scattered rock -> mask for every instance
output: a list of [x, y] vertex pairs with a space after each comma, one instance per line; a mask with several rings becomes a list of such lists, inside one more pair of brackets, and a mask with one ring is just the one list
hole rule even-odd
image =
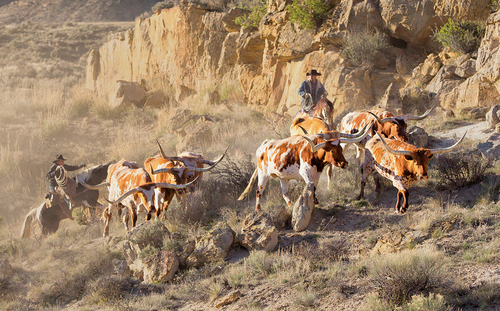
[[211, 92], [207, 92], [203, 98], [203, 104], [206, 105], [210, 105], [217, 104], [221, 101], [220, 96], [217, 90]]
[[238, 235], [238, 240], [242, 246], [249, 250], [259, 250], [272, 251], [276, 246], [278, 242], [278, 231], [274, 225], [269, 215], [264, 212], [253, 212], [247, 216], [243, 222], [242, 233]]
[[408, 130], [409, 143], [414, 145], [419, 148], [428, 146], [427, 145], [429, 140], [429, 137], [425, 130], [417, 126], [411, 126]]
[[494, 129], [499, 122], [500, 122], [500, 117], [499, 119], [498, 114], [500, 110], [500, 105], [496, 105], [492, 107], [491, 107], [489, 111], [485, 115], [488, 126], [490, 129]]
[[396, 69], [399, 74], [404, 75], [408, 73], [412, 70], [412, 65], [408, 59], [408, 58], [403, 55], [398, 55], [396, 59]]
[[391, 83], [386, 90], [379, 104], [380, 107], [384, 109], [398, 114], [401, 113], [402, 109], [399, 90], [398, 89], [395, 85], [394, 83]]
[[238, 290], [234, 290], [223, 297], [216, 300], [214, 304], [215, 307], [217, 308], [221, 308], [226, 305], [230, 304], [238, 300], [241, 296], [241, 292]]
[[294, 205], [292, 215], [292, 226], [295, 231], [301, 231], [305, 230], [308, 226], [311, 218], [313, 208], [314, 208], [313, 184], [305, 186], [303, 193]]
[[178, 253], [179, 264], [182, 266], [185, 266], [186, 264], [187, 258], [192, 254], [194, 250], [196, 245], [196, 241], [191, 239], [188, 239], [181, 245], [182, 249], [182, 251]]
[[112, 263], [113, 269], [113, 274], [124, 278], [132, 276], [132, 272], [128, 266], [126, 260], [113, 259]]
[[280, 205], [272, 210], [270, 214], [272, 220], [274, 224], [279, 230], [284, 229], [288, 226], [287, 225], [291, 219], [291, 215], [287, 208], [283, 205]]
[[500, 134], [498, 133], [494, 133], [488, 138], [486, 142], [478, 144], [477, 149], [481, 152], [484, 157], [489, 157], [498, 158], [500, 155]]
[[199, 267], [208, 262], [221, 261], [224, 259], [235, 239], [235, 232], [225, 223], [218, 223], [213, 229], [198, 240], [194, 250], [187, 259], [186, 262], [187, 267]]
[[144, 103], [146, 96], [146, 92], [138, 83], [129, 81], [118, 80], [116, 84], [115, 92], [113, 94], [114, 99], [110, 101], [113, 108], [125, 108], [133, 104], [138, 107], [142, 107]]
[[[158, 248], [162, 248], [164, 236], [171, 235], [167, 228], [160, 222], [155, 222], [150, 221], [139, 224], [126, 234], [126, 241], [123, 242], [123, 246], [124, 256], [128, 266], [133, 273], [138, 277], [142, 277], [144, 267], [143, 262], [139, 257], [142, 250], [148, 245], [152, 245]], [[150, 235], [152, 239], [144, 241], [142, 236], [143, 230], [155, 230], [155, 235]]]
[[168, 99], [163, 93], [158, 91], [153, 93], [148, 96], [144, 104], [144, 107], [154, 108], [156, 109], [160, 109], [168, 105]]
[[488, 108], [486, 107], [478, 107], [471, 110], [470, 110], [469, 114], [471, 118], [476, 119], [484, 119], [488, 110]]
[[166, 282], [172, 279], [179, 268], [179, 261], [175, 252], [162, 250], [150, 256], [143, 260], [144, 269], [143, 274], [144, 282], [149, 284]]
[[468, 78], [475, 74], [476, 72], [476, 66], [475, 68], [476, 61], [471, 59], [469, 59], [461, 64], [460, 66], [456, 68], [455, 73], [458, 76], [462, 78]]
[[390, 231], [382, 236], [377, 242], [375, 246], [371, 252], [372, 255], [377, 254], [393, 253], [398, 251], [409, 247], [415, 244], [421, 243], [425, 238], [427, 236], [419, 231], [405, 231], [407, 232], [399, 231]]
[[420, 74], [426, 77], [432, 77], [436, 76], [438, 72], [442, 65], [440, 58], [436, 55], [432, 53], [430, 54], [429, 54], [427, 58], [421, 66], [419, 72], [420, 70]]

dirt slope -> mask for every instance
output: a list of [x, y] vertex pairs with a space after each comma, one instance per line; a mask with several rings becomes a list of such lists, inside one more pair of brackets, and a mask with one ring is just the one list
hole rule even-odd
[[46, 24], [66, 22], [93, 22], [116, 21], [132, 21], [144, 12], [151, 12], [151, 7], [159, 1], [153, 0], [136, 1], [132, 0], [92, 0], [88, 1], [80, 0], [50, 0], [18, 1], [4, 0], [0, 2], [0, 25], [17, 24], [23, 22], [30, 22], [40, 24]]

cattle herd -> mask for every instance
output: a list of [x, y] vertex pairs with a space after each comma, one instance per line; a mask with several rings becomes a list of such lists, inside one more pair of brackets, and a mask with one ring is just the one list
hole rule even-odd
[[[292, 136], [281, 140], [265, 140], [256, 151], [257, 166], [247, 187], [238, 200], [242, 200], [250, 192], [255, 181], [258, 177], [258, 187], [256, 193], [256, 211], [261, 210], [260, 199], [269, 177], [278, 177], [280, 181], [282, 194], [289, 207], [291, 203], [287, 193], [289, 179], [302, 179], [315, 190], [322, 172], [326, 167], [330, 183], [332, 166], [346, 168], [348, 164], [344, 157], [343, 153], [350, 144], [356, 144], [357, 150], [356, 161], [362, 173], [361, 190], [358, 199], [362, 199], [367, 178], [372, 172], [376, 171], [382, 176], [390, 180], [398, 190], [396, 206], [396, 213], [405, 213], [408, 207], [409, 189], [418, 179], [427, 179], [428, 161], [436, 154], [448, 152], [456, 148], [464, 138], [465, 134], [460, 140], [450, 147], [434, 149], [419, 148], [408, 143], [407, 120], [421, 120], [428, 116], [432, 109], [421, 116], [395, 116], [388, 111], [376, 110], [364, 112], [354, 112], [347, 114], [340, 122], [340, 133], [319, 118], [304, 114], [297, 116], [293, 121], [290, 131]], [[379, 175], [374, 176], [376, 184], [376, 192], [380, 195]], [[361, 165], [361, 149], [365, 154], [364, 161]], [[315, 195], [313, 200], [317, 205], [317, 199]]]
[[[302, 178], [315, 192], [321, 174], [326, 168], [329, 185], [332, 177], [332, 166], [346, 168], [348, 164], [343, 153], [350, 144], [355, 144], [357, 150], [356, 161], [362, 173], [360, 193], [358, 199], [363, 199], [367, 177], [376, 171], [382, 176], [390, 180], [398, 190], [396, 206], [396, 213], [405, 213], [408, 207], [409, 189], [418, 179], [427, 179], [428, 161], [436, 154], [447, 152], [456, 148], [466, 135], [450, 147], [435, 149], [418, 148], [408, 143], [407, 120], [420, 120], [428, 116], [432, 109], [421, 116], [395, 116], [387, 111], [377, 110], [349, 113], [340, 121], [340, 131], [335, 130], [333, 123], [321, 117], [331, 115], [331, 107], [327, 105], [317, 105], [321, 109], [330, 108], [329, 113], [320, 112], [315, 115], [300, 114], [295, 117], [290, 128], [291, 137], [279, 140], [265, 140], [256, 151], [257, 166], [248, 185], [238, 200], [243, 200], [250, 192], [258, 178], [256, 194], [256, 211], [261, 211], [261, 198], [267, 182], [271, 176], [280, 179], [282, 195], [289, 207], [292, 203], [288, 195], [289, 180]], [[93, 170], [76, 176], [77, 183], [88, 190], [97, 194], [93, 200], [97, 203], [98, 190], [106, 186], [109, 193], [107, 200], [108, 205], [103, 212], [105, 223], [104, 236], [109, 236], [109, 222], [115, 209], [121, 214], [126, 230], [131, 217], [133, 227], [136, 223], [138, 213], [145, 211], [147, 220], [151, 219], [153, 212], [157, 219], [167, 208], [175, 195], [184, 207], [186, 193], [194, 190], [201, 179], [203, 172], [213, 169], [224, 157], [228, 149], [215, 161], [205, 160], [202, 155], [188, 152], [171, 158], [165, 154], [158, 141], [160, 151], [158, 155], [146, 159], [142, 168], [135, 162], [130, 162], [123, 159], [114, 164], [99, 166], [100, 171], [107, 169], [107, 178], [101, 177], [98, 182], [90, 185], [89, 181]], [[31, 221], [36, 218], [42, 229], [42, 234], [53, 233], [58, 229], [60, 219], [68, 218], [63, 215], [57, 217], [57, 224], [51, 223], [55, 216], [51, 215], [50, 204], [44, 203], [27, 214], [22, 231], [22, 237], [29, 237], [29, 233]], [[379, 174], [374, 177], [376, 185], [376, 193], [380, 194]], [[360, 162], [362, 149], [364, 152], [364, 163]], [[88, 200], [83, 197], [81, 201], [88, 204]], [[318, 204], [315, 193], [313, 203]], [[97, 178], [97, 168], [94, 172], [94, 179]]]

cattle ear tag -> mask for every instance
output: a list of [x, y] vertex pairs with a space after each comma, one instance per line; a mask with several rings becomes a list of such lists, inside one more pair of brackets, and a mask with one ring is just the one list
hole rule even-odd
[[412, 161], [413, 159], [414, 158], [410, 155], [404, 155], [404, 156], [407, 161]]

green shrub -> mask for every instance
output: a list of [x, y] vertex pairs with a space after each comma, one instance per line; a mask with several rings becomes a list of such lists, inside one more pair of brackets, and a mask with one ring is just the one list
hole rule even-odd
[[174, 3], [172, 1], [168, 0], [169, 1], [164, 1], [158, 2], [150, 9], [154, 12], [155, 12], [159, 10], [172, 8], [174, 5]]
[[288, 10], [290, 13], [290, 21], [294, 24], [298, 24], [302, 27], [307, 29], [311, 29], [321, 25], [327, 16], [328, 12], [332, 7], [328, 1], [318, 0], [294, 0], [292, 4], [288, 6]]
[[361, 67], [372, 68], [379, 52], [383, 49], [388, 47], [387, 38], [385, 34], [378, 31], [372, 32], [354, 32], [349, 35], [341, 49], [341, 56], [349, 61], [354, 67]]
[[258, 27], [260, 22], [267, 11], [267, 6], [265, 0], [260, 0], [256, 2], [258, 3], [253, 2], [248, 6], [240, 6], [240, 8], [250, 11], [243, 16], [235, 18], [235, 23], [243, 28], [247, 28]]
[[395, 305], [401, 305], [410, 302], [413, 295], [426, 294], [432, 290], [441, 287], [445, 281], [445, 276], [442, 269], [443, 259], [441, 255], [430, 248], [421, 249], [405, 250], [397, 254], [388, 254], [375, 257], [369, 265], [369, 274], [379, 297], [386, 302]]
[[439, 31], [434, 32], [433, 38], [445, 47], [449, 47], [454, 51], [459, 51], [463, 53], [469, 53], [477, 49], [480, 45], [480, 43], [485, 34], [485, 26], [483, 22], [479, 21], [462, 21], [456, 22], [450, 19]]

